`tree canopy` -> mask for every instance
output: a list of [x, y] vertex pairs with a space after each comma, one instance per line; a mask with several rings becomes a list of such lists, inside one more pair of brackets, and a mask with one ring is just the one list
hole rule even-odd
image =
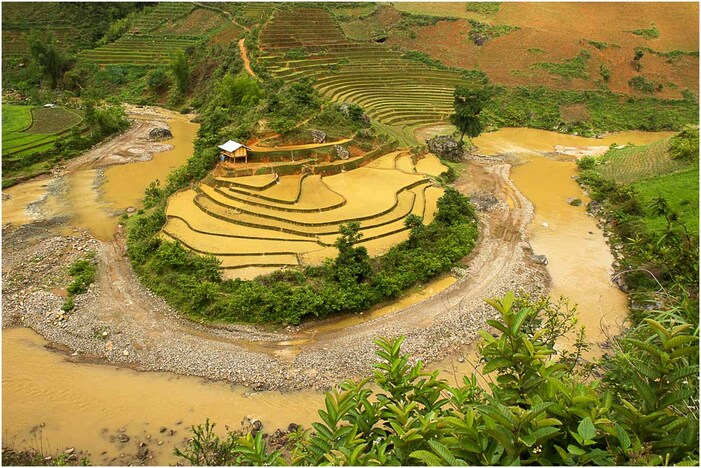
[[491, 92], [489, 88], [485, 87], [474, 88], [461, 86], [457, 86], [454, 93], [454, 113], [450, 115], [450, 120], [461, 132], [461, 142], [466, 133], [470, 139], [479, 135], [483, 128], [479, 116], [482, 110], [491, 97]]
[[37, 31], [31, 31], [28, 37], [29, 50], [33, 59], [40, 68], [44, 77], [49, 79], [51, 88], [55, 89], [64, 71], [65, 58], [57, 46], [57, 42], [54, 34], [50, 32], [44, 33]]

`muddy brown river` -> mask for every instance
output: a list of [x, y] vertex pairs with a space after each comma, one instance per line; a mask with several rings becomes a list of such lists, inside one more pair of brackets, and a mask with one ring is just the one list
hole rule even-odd
[[[315, 420], [324, 395], [315, 391], [275, 392], [252, 392], [246, 388], [164, 373], [144, 373], [107, 365], [71, 363], [63, 354], [46, 349], [46, 341], [29, 329], [13, 328], [2, 331], [3, 444], [18, 447], [43, 447], [48, 454], [71, 447], [89, 451], [94, 464], [123, 464], [138, 451], [137, 441], [147, 441], [153, 457], [148, 464], [169, 464], [177, 461], [171, 451], [187, 434], [186, 427], [209, 418], [218, 422], [220, 431], [226, 424], [235, 429], [245, 416], [261, 420], [268, 431], [286, 427], [290, 421], [306, 425]], [[591, 338], [601, 338], [601, 324], [617, 325], [626, 315], [626, 297], [609, 283], [612, 258], [602, 233], [583, 207], [569, 206], [567, 197], [577, 197], [588, 201], [571, 177], [575, 172], [575, 164], [542, 157], [541, 153], [552, 151], [554, 146], [599, 146], [614, 143], [646, 143], [669, 135], [632, 132], [615, 135], [603, 140], [585, 139], [529, 129], [504, 129], [475, 139], [483, 154], [511, 153], [523, 161], [511, 171], [517, 187], [535, 204], [535, 218], [529, 227], [529, 237], [535, 253], [548, 256], [548, 270], [553, 279], [553, 295], [566, 295], [579, 305], [580, 321], [586, 325]], [[190, 154], [197, 127], [183, 119], [168, 121], [175, 135], [173, 152], [155, 156], [170, 162], [137, 163], [105, 169], [105, 183], [96, 185], [97, 170], [89, 168], [73, 173], [62, 195], [49, 191], [52, 180], [32, 181], [10, 189], [12, 203], [3, 203], [3, 222], [28, 223], [67, 207], [67, 200], [80, 206], [70, 213], [70, 225], [89, 228], [98, 238], [109, 239], [117, 222], [116, 214], [128, 206], [138, 207], [140, 194], [152, 179], [164, 180], [171, 168], [183, 163]], [[455, 279], [443, 277], [432, 285], [398, 303], [367, 314], [324, 325], [326, 332], [395, 311], [448, 287]], [[471, 370], [469, 365], [451, 358], [431, 366], [442, 370], [450, 380]], [[118, 442], [119, 428], [131, 437], [128, 443]], [[43, 198], [38, 210], [25, 208]]]

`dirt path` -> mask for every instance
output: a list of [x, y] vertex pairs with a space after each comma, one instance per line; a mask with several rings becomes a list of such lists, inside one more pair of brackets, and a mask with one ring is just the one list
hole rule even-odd
[[20, 230], [4, 232], [3, 259], [3, 284], [13, 276], [27, 279], [3, 290], [3, 303], [8, 319], [3, 325], [23, 324], [35, 329], [51, 341], [77, 351], [70, 359], [116, 363], [144, 370], [159, 370], [229, 381], [258, 388], [325, 388], [344, 378], [366, 376], [375, 360], [373, 340], [379, 336], [406, 335], [405, 350], [428, 361], [438, 360], [472, 342], [492, 312], [482, 299], [502, 294], [509, 289], [543, 290], [548, 281], [544, 268], [528, 260], [529, 247], [524, 238], [525, 227], [533, 214], [532, 206], [515, 188], [508, 178], [510, 165], [477, 158], [469, 164], [468, 174], [456, 183], [463, 193], [490, 192], [498, 199], [488, 211], [481, 212], [481, 240], [467, 264], [467, 275], [441, 293], [406, 309], [346, 328], [333, 327], [333, 320], [311, 326], [289, 327], [279, 331], [268, 331], [248, 325], [208, 327], [179, 318], [160, 298], [141, 286], [124, 254], [124, 242], [121, 229], [112, 243], [98, 242], [81, 232], [83, 241], [73, 241], [72, 255], [77, 255], [89, 245], [95, 246], [99, 259], [98, 281], [86, 295], [78, 297], [76, 310], [66, 319], [58, 319], [57, 310], [62, 302], [55, 287], [42, 286], [45, 276], [32, 274], [35, 263], [25, 261], [41, 255], [44, 265], [67, 265], [66, 257], [46, 251], [48, 247], [69, 238], [42, 231], [40, 235], [26, 236]]
[[241, 56], [244, 63], [244, 67], [248, 74], [252, 77], [257, 79], [257, 76], [250, 66], [250, 62], [244, 42], [245, 42], [245, 38], [241, 38], [238, 42], [238, 44]]
[[263, 146], [249, 145], [250, 149], [254, 151], [290, 151], [308, 149], [313, 149], [335, 145], [341, 145], [352, 140], [349, 139], [342, 139], [340, 140], [323, 143], [318, 143], [295, 145], [279, 146], [267, 147]]
[[232, 23], [250, 33], [250, 28], [247, 27], [237, 22], [230, 12], [214, 6], [210, 4], [206, 4], [195, 2], [195, 6], [196, 5], [201, 8], [207, 9], [218, 12], [222, 14], [228, 18]]

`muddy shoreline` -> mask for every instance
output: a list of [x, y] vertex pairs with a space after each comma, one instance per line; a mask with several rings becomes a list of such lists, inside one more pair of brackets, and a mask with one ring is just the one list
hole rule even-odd
[[[510, 166], [494, 158], [473, 158], [466, 177], [457, 181], [456, 186], [465, 193], [489, 192], [499, 200], [489, 211], [480, 212], [480, 240], [467, 265], [467, 275], [442, 292], [410, 307], [345, 329], [316, 333], [314, 324], [269, 331], [250, 325], [213, 326], [195, 323], [181, 317], [160, 298], [141, 285], [124, 254], [123, 230], [118, 228], [114, 242], [99, 242], [83, 230], [75, 229], [73, 238], [54, 234], [49, 226], [6, 227], [3, 231], [3, 327], [20, 325], [32, 328], [53, 344], [54, 349], [67, 349], [68, 358], [74, 362], [100, 362], [145, 371], [165, 371], [240, 384], [257, 390], [314, 388], [325, 389], [348, 377], [359, 378], [369, 374], [376, 359], [372, 342], [376, 337], [406, 335], [404, 350], [427, 362], [437, 361], [470, 345], [493, 312], [482, 300], [516, 288], [536, 293], [545, 293], [550, 282], [544, 267], [529, 260], [530, 247], [525, 239], [525, 228], [533, 215], [533, 207], [516, 189], [508, 178]], [[64, 268], [88, 250], [96, 250], [99, 266], [98, 278], [87, 293], [76, 298], [76, 309], [65, 317], [59, 313], [62, 302], [60, 288], [67, 283]], [[13, 276], [27, 278], [19, 283], [12, 280]], [[43, 258], [37, 263], [25, 260], [35, 258]]]

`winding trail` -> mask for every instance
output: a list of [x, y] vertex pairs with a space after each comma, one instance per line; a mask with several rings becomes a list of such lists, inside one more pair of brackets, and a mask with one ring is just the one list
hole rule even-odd
[[245, 38], [241, 38], [238, 42], [238, 44], [241, 56], [244, 63], [244, 67], [248, 74], [252, 77], [258, 79], [257, 75], [255, 73], [250, 66], [250, 62], [245, 45]]

